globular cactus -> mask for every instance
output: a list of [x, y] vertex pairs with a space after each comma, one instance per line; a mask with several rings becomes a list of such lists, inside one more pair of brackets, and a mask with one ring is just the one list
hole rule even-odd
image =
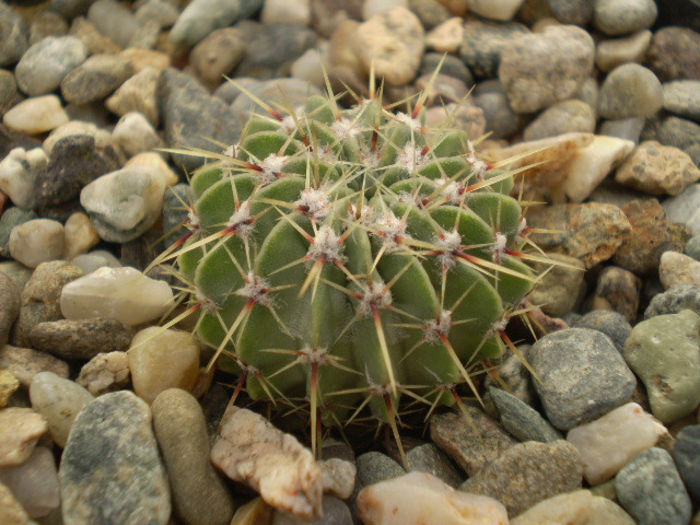
[[216, 351], [219, 368], [239, 374], [240, 383], [253, 399], [271, 398], [310, 411], [313, 446], [319, 425], [342, 425], [367, 412], [396, 431], [401, 398], [434, 407], [457, 403], [456, 386], [466, 384], [476, 393], [470, 373], [481, 360], [501, 355], [508, 340], [503, 330], [509, 318], [516, 314], [535, 279], [525, 260], [537, 258], [523, 252], [527, 231], [519, 202], [508, 195], [513, 186], [512, 173], [491, 167], [478, 160], [466, 132], [443, 125], [433, 129], [423, 124], [424, 93], [408, 114], [384, 109], [380, 96], [372, 96], [349, 109], [340, 109], [334, 97], [311, 96], [303, 108], [286, 114], [267, 106], [269, 115], [252, 117], [245, 127], [240, 142], [197, 171], [190, 180], [194, 199], [188, 222], [190, 234], [160, 259], [175, 258], [193, 311], [198, 311], [197, 334]]

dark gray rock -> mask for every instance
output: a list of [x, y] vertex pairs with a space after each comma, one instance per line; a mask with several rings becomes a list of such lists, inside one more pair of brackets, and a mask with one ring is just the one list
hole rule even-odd
[[672, 453], [678, 471], [696, 505], [700, 503], [700, 425], [691, 425], [684, 428], [678, 433]]
[[595, 419], [629, 400], [634, 391], [636, 379], [623, 358], [610, 339], [599, 331], [586, 328], [570, 328], [545, 335], [531, 347], [527, 355], [531, 365], [540, 380], [533, 381], [549, 420], [557, 429], [566, 430]]
[[551, 443], [526, 442], [515, 445], [461, 485], [460, 490], [471, 493], [484, 495], [492, 497], [504, 504], [510, 516], [515, 516], [543, 500], [559, 494], [579, 489], [582, 483], [582, 466], [580, 454], [572, 444], [562, 439]]
[[455, 488], [464, 481], [464, 477], [455, 467], [449, 459], [441, 450], [431, 443], [427, 443], [413, 448], [407, 452], [406, 456], [410, 467], [410, 471], [419, 471], [429, 473]]
[[[209, 150], [219, 148], [212, 140], [225, 144], [233, 144], [237, 139], [242, 123], [237, 122], [236, 116], [222, 99], [209, 95], [206, 89], [188, 75], [172, 68], [168, 68], [161, 73], [158, 84], [159, 111], [167, 145], [174, 148], [194, 147]], [[186, 169], [191, 170], [202, 164], [202, 158], [176, 154], [172, 156], [176, 163]]]
[[356, 490], [369, 485], [398, 477], [406, 473], [404, 469], [395, 461], [389, 457], [379, 452], [371, 451], [358, 456], [356, 461], [357, 471], [357, 477]]
[[12, 279], [5, 272], [0, 272], [0, 348], [8, 342], [11, 328], [19, 314], [21, 302], [21, 291]]
[[654, 447], [639, 454], [619, 471], [615, 478], [615, 485], [617, 498], [621, 506], [641, 525], [687, 525], [691, 517], [691, 502], [671, 456], [666, 450]]
[[516, 133], [519, 129], [521, 125], [521, 120], [519, 116], [513, 112], [509, 104], [507, 95], [501, 84], [498, 80], [488, 80], [477, 84], [473, 92], [473, 100], [475, 105], [482, 109], [486, 122], [486, 131], [492, 133], [491, 137], [495, 139], [502, 139], [507, 138]]
[[623, 315], [617, 312], [606, 310], [595, 310], [586, 314], [572, 324], [571, 327], [588, 328], [600, 331], [609, 337], [617, 349], [621, 352], [624, 346], [624, 344], [632, 329], [631, 325]]
[[169, 37], [177, 46], [190, 47], [194, 45], [216, 29], [231, 25], [240, 17], [241, 5], [240, 0], [194, 0], [187, 5], [178, 18], [170, 32]]
[[677, 313], [684, 309], [689, 309], [700, 314], [700, 287], [689, 283], [681, 283], [673, 286], [662, 293], [656, 294], [652, 299], [649, 305], [644, 312], [644, 320], [659, 315], [672, 314]]
[[11, 231], [14, 227], [37, 218], [37, 215], [33, 211], [13, 206], [8, 208], [0, 217], [0, 256], [7, 258], [11, 257], [9, 249], [9, 239]]
[[538, 412], [516, 397], [501, 389], [490, 387], [489, 393], [500, 415], [500, 419], [502, 424], [508, 432], [522, 442], [529, 441], [550, 442], [562, 439], [562, 435], [543, 418]]
[[127, 351], [134, 333], [134, 329], [115, 319], [105, 318], [93, 318], [89, 319], [71, 320], [62, 319], [55, 321], [42, 322], [31, 328], [28, 337], [32, 348], [49, 352], [61, 358], [88, 360], [101, 352], [120, 351]]
[[27, 48], [28, 44], [26, 27], [22, 17], [3, 2], [0, 5], [0, 66], [12, 65], [20, 59]]
[[61, 83], [61, 93], [67, 102], [75, 104], [83, 104], [104, 99], [119, 87], [134, 72], [131, 60], [124, 56], [107, 54], [98, 54], [92, 56], [65, 76]]
[[426, 53], [422, 59], [418, 76], [427, 75], [432, 75], [438, 67], [440, 61], [444, 60], [440, 69], [440, 74], [456, 78], [464, 82], [466, 86], [471, 87], [474, 83], [474, 79], [472, 74], [463, 62], [458, 58], [452, 55], [444, 55], [440, 53]]
[[166, 472], [159, 455], [158, 448], [151, 425], [151, 413], [147, 404], [130, 391], [121, 391], [102, 395], [87, 405], [75, 420], [64, 451], [59, 470], [59, 477], [61, 484], [63, 521], [65, 525], [76, 525], [82, 523], [101, 525], [120, 523], [167, 524], [171, 513], [170, 494]]
[[476, 76], [484, 78], [496, 78], [502, 52], [508, 43], [530, 33], [527, 27], [519, 23], [513, 22], [504, 23], [473, 19], [465, 23], [463, 40], [459, 51], [460, 57], [469, 68]]
[[255, 36], [248, 44], [245, 56], [235, 71], [235, 76], [248, 76], [263, 79], [269, 79], [290, 76], [291, 64], [308, 49], [316, 44], [317, 37], [311, 29], [292, 24], [271, 24], [262, 26]]

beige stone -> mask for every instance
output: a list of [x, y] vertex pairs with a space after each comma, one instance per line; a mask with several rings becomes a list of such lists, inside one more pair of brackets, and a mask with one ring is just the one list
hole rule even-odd
[[48, 424], [44, 417], [28, 408], [21, 408], [11, 407], [0, 410], [0, 467], [19, 465], [28, 459], [40, 437], [48, 430]]
[[29, 516], [6, 485], [0, 483], [0, 524], [5, 525], [28, 525], [32, 523]]
[[45, 95], [43, 96], [29, 98], [21, 102], [6, 112], [3, 118], [4, 124], [16, 131], [31, 135], [37, 134], [49, 131], [69, 121], [69, 117], [63, 108], [60, 99], [55, 95]]
[[460, 17], [453, 17], [437, 26], [427, 33], [425, 40], [426, 45], [428, 48], [441, 53], [452, 53], [457, 51], [462, 43], [464, 30], [464, 20]]
[[0, 369], [0, 408], [3, 408], [8, 402], [12, 395], [20, 386], [19, 380], [8, 370]]
[[651, 41], [652, 31], [645, 29], [628, 36], [622, 38], [603, 40], [597, 44], [596, 49], [595, 62], [597, 66], [601, 71], [606, 72], [610, 71], [619, 65], [629, 62], [642, 62]]
[[686, 283], [693, 284], [700, 287], [700, 262], [684, 254], [673, 251], [665, 251], [661, 257], [659, 267], [659, 277], [663, 286], [667, 289], [677, 284]]
[[78, 255], [88, 251], [100, 241], [99, 236], [88, 216], [83, 212], [75, 212], [67, 220], [64, 226], [64, 251], [63, 258], [69, 260]]

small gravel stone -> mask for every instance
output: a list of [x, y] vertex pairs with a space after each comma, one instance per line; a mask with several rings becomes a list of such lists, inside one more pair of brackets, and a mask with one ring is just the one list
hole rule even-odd
[[121, 55], [103, 54], [98, 54], [92, 56], [65, 76], [61, 83], [61, 93], [67, 102], [77, 104], [84, 104], [104, 99], [117, 89], [133, 72], [133, 67], [129, 59]]
[[510, 104], [516, 113], [528, 113], [547, 107], [556, 102], [569, 98], [578, 90], [582, 83], [592, 72], [594, 57], [594, 44], [589, 34], [576, 26], [552, 26], [546, 28], [543, 33], [528, 35], [509, 42], [503, 50], [497, 74], [509, 98]]
[[94, 250], [88, 253], [78, 255], [71, 260], [71, 263], [82, 269], [85, 275], [86, 275], [101, 267], [105, 266], [114, 268], [122, 266], [119, 260], [111, 252], [104, 250]]
[[181, 13], [169, 34], [170, 40], [180, 47], [191, 47], [215, 30], [224, 27], [232, 25], [240, 17], [241, 4], [240, 0], [193, 0]]
[[[275, 511], [270, 525], [300, 525], [304, 524], [311, 525], [353, 525], [354, 521], [350, 510], [347, 504], [338, 498], [331, 495], [324, 495], [322, 500], [323, 514], [322, 518], [310, 522], [296, 517], [288, 513], [279, 511]], [[237, 525], [233, 521], [231, 525]], [[262, 523], [258, 521], [250, 524], [257, 523]]]
[[652, 71], [638, 64], [628, 63], [617, 67], [609, 72], [601, 87], [598, 110], [600, 116], [613, 119], [618, 119], [632, 117], [649, 117], [655, 114], [663, 105], [663, 90], [661, 84]]
[[425, 39], [426, 47], [440, 53], [453, 53], [458, 51], [463, 40], [464, 34], [464, 21], [459, 17], [452, 17], [433, 28], [426, 34]]
[[592, 309], [612, 310], [621, 314], [630, 322], [634, 322], [637, 318], [642, 282], [635, 274], [623, 268], [615, 266], [608, 266], [599, 274], [592, 300]]
[[176, 21], [180, 13], [177, 6], [168, 0], [148, 0], [145, 2], [139, 3], [138, 7], [135, 11], [136, 18], [143, 24], [155, 21], [161, 29], [171, 27]]
[[121, 48], [125, 48], [129, 47], [133, 39], [137, 37], [141, 24], [128, 6], [115, 0], [98, 0], [91, 4], [87, 14], [88, 19], [97, 29], [101, 34], [109, 38]]
[[167, 475], [159, 456], [158, 446], [151, 426], [151, 413], [147, 404], [128, 390], [103, 395], [88, 404], [80, 413], [75, 421], [62, 457], [59, 472], [61, 487], [63, 524], [76, 525], [82, 523], [115, 523], [143, 522], [166, 525], [171, 512], [170, 493]]
[[99, 242], [99, 237], [88, 216], [82, 212], [76, 212], [70, 216], [64, 225], [65, 241], [65, 247], [63, 257], [69, 261], [76, 256], [85, 253]]
[[634, 376], [608, 337], [598, 331], [584, 328], [569, 328], [545, 335], [530, 348], [527, 355], [531, 365], [540, 380], [535, 382], [535, 386], [549, 420], [557, 429], [566, 430], [597, 418], [612, 409], [628, 401], [634, 392], [636, 381]]
[[22, 57], [15, 69], [15, 75], [18, 85], [23, 92], [31, 96], [45, 95], [55, 90], [67, 74], [83, 62], [87, 56], [87, 50], [82, 42], [74, 36], [64, 36], [54, 37], [50, 36], [43, 39], [30, 47]]
[[[32, 518], [38, 518], [46, 516], [60, 506], [60, 491], [56, 466], [53, 454], [48, 448], [41, 446], [36, 446], [28, 460], [20, 465], [11, 467], [0, 467], [0, 483], [8, 487], [23, 507]], [[13, 521], [3, 522], [0, 512], [0, 522], [11, 524], [18, 523]]]
[[[529, 406], [534, 406], [537, 402], [537, 396], [531, 381], [531, 375], [520, 358], [513, 351], [508, 351], [504, 360], [496, 370], [500, 380], [498, 381], [489, 375], [485, 379], [484, 386], [487, 388], [503, 388], [503, 384], [507, 386], [510, 393]], [[521, 355], [525, 355], [530, 345], [519, 345], [518, 348]]]
[[509, 44], [530, 33], [527, 27], [517, 22], [498, 23], [485, 20], [472, 19], [463, 24], [463, 38], [459, 51], [460, 57], [473, 73], [479, 77], [492, 78], [497, 76], [502, 53]]
[[523, 0], [466, 0], [467, 7], [471, 11], [486, 18], [502, 21], [507, 21], [512, 19], [523, 3]]
[[652, 299], [644, 314], [644, 320], [658, 315], [679, 313], [682, 310], [687, 309], [691, 310], [700, 315], [700, 286], [688, 283], [680, 283], [670, 287], [664, 292], [655, 295]]
[[19, 408], [11, 407], [0, 410], [0, 467], [17, 466], [27, 461], [39, 439], [48, 429], [47, 422], [43, 416], [28, 408]]
[[14, 393], [19, 389], [20, 384], [18, 379], [10, 372], [8, 370], [0, 369], [0, 408], [5, 407]]
[[214, 87], [222, 83], [224, 76], [229, 74], [241, 61], [245, 55], [247, 46], [242, 32], [234, 28], [228, 27], [214, 31], [196, 45], [190, 54], [190, 64], [204, 84]]
[[137, 112], [131, 112], [124, 115], [117, 123], [113, 131], [113, 137], [115, 141], [129, 157], [131, 157], [140, 153], [162, 148], [164, 145], [162, 140], [158, 135], [156, 131], [144, 115]]
[[575, 525], [599, 524], [614, 525], [634, 525], [634, 521], [621, 507], [610, 500], [602, 497], [592, 496], [591, 491], [585, 490], [578, 490], [551, 497], [539, 503], [511, 520], [510, 525], [540, 525], [545, 523]]
[[231, 496], [209, 460], [210, 449], [203, 411], [193, 396], [181, 389], [173, 388], [162, 391], [152, 403], [153, 421], [154, 430], [168, 474], [173, 494], [173, 502], [177, 515], [189, 524], [228, 524], [233, 514], [234, 506]]
[[667, 289], [678, 284], [686, 283], [700, 286], [700, 262], [682, 253], [671, 251], [667, 251], [662, 254], [659, 269], [659, 278], [663, 286]]
[[500, 456], [487, 465], [478, 473], [471, 477], [460, 487], [461, 491], [489, 496], [504, 504], [510, 515], [517, 515], [541, 501], [560, 493], [580, 489], [582, 480], [582, 469], [580, 455], [574, 446], [562, 439], [549, 443], [527, 442], [514, 445]]
[[92, 395], [97, 396], [110, 392], [123, 389], [129, 384], [130, 376], [128, 365], [128, 356], [126, 352], [114, 351], [113, 352], [101, 353], [98, 354], [82, 367], [76, 382], [86, 388]]
[[72, 20], [70, 34], [80, 39], [88, 50], [89, 54], [110, 53], [117, 54], [121, 48], [110, 38], [104, 35], [93, 23], [82, 16], [80, 16]]
[[588, 132], [592, 133], [595, 130], [596, 118], [595, 110], [587, 104], [579, 100], [569, 100], [554, 104], [544, 111], [532, 122], [524, 129], [523, 136], [523, 140], [535, 140], [547, 137], [554, 136], [573, 131]]
[[15, 78], [12, 72], [0, 69], [0, 117], [12, 107], [22, 101], [24, 97], [18, 92]]
[[505, 507], [493, 498], [456, 491], [443, 482], [428, 473], [420, 472], [413, 472], [397, 478], [379, 483], [366, 488], [359, 494], [357, 502], [359, 515], [364, 523], [374, 523], [386, 525], [400, 525], [409, 523], [438, 524], [464, 524], [469, 523], [498, 524], [507, 523], [508, 519]]
[[356, 458], [357, 474], [357, 487], [360, 489], [383, 481], [388, 480], [402, 476], [406, 473], [399, 463], [384, 454], [375, 451], [371, 451], [360, 455]]
[[651, 27], [655, 20], [658, 13], [656, 5], [653, 0], [597, 0], [594, 4], [594, 23], [597, 28], [609, 35], [623, 35]]
[[14, 64], [21, 58], [28, 46], [26, 27], [24, 21], [20, 15], [4, 3], [0, 3], [0, 66], [5, 66]]
[[334, 457], [318, 462], [322, 477], [324, 493], [330, 493], [341, 499], [345, 500], [351, 497], [354, 491], [357, 474], [357, 469], [354, 463], [343, 459]]
[[582, 26], [586, 26], [593, 16], [593, 3], [588, 0], [547, 0], [547, 5], [555, 19], [564, 24], [570, 24]]
[[646, 58], [646, 62], [662, 81], [681, 79], [695, 79], [700, 78], [700, 34], [688, 27], [663, 27], [654, 33]]
[[178, 388], [191, 392], [195, 385], [199, 374], [200, 348], [198, 340], [191, 334], [183, 331], [158, 327], [149, 327], [138, 332], [133, 338], [128, 352], [129, 366], [134, 392], [149, 404], [163, 391], [169, 388]]
[[19, 314], [21, 303], [21, 293], [19, 288], [11, 278], [5, 273], [0, 270], [0, 348], [8, 342], [10, 331]]
[[640, 453], [619, 472], [615, 479], [616, 493], [620, 503], [640, 525], [654, 525], [662, 523], [670, 525], [685, 525], [691, 520], [691, 502], [681, 480], [670, 455], [667, 451], [655, 447]]
[[3, 123], [8, 127], [16, 131], [32, 135], [49, 131], [62, 125], [68, 122], [69, 118], [62, 106], [59, 98], [55, 95], [44, 95], [46, 96], [33, 97], [25, 100], [16, 105], [5, 113], [3, 117]]
[[686, 117], [696, 120], [700, 120], [700, 80], [680, 80], [663, 84], [663, 106], [665, 110]]
[[12, 257], [26, 266], [34, 269], [41, 263], [60, 259], [64, 251], [65, 243], [65, 235], [63, 226], [60, 222], [48, 219], [33, 219], [13, 228], [10, 234], [9, 249]]
[[260, 20], [263, 24], [284, 23], [290, 23], [308, 27], [311, 21], [311, 8], [309, 0], [297, 0], [293, 1], [285, 0], [266, 0], [260, 14]]
[[602, 41], [597, 44], [595, 60], [596, 66], [602, 71], [607, 73], [616, 67], [629, 62], [634, 62], [638, 63], [642, 61], [650, 44], [652, 36], [652, 32], [648, 30], [642, 30], [626, 37]]
[[445, 454], [431, 442], [426, 444], [417, 446], [407, 452], [406, 457], [411, 471], [415, 471], [426, 472], [436, 477], [451, 487], [456, 488], [464, 481], [464, 477], [455, 467]]
[[692, 121], [674, 116], [669, 116], [662, 121], [656, 132], [655, 138], [662, 144], [676, 147], [682, 150], [690, 156], [696, 166], [700, 166], [700, 125]]
[[40, 372], [34, 376], [29, 391], [32, 408], [46, 419], [49, 431], [54, 442], [61, 448], [65, 447], [71, 427], [80, 410], [93, 399], [93, 395], [80, 385], [67, 379], [62, 378], [51, 372]]
[[521, 442], [529, 441], [550, 442], [562, 439], [562, 435], [535, 410], [513, 395], [499, 388], [489, 387], [489, 393], [499, 413], [501, 423], [508, 432]]
[[27, 209], [35, 207], [36, 203], [36, 183], [37, 177], [48, 164], [48, 157], [42, 148], [35, 148], [28, 151], [23, 148], [19, 147], [11, 150], [9, 154], [0, 162], [0, 188], [12, 201], [16, 206]]
[[700, 234], [700, 184], [692, 184], [676, 196], [665, 200], [662, 204], [669, 220], [673, 222], [686, 224], [694, 236]]
[[507, 96], [501, 84], [498, 80], [489, 80], [477, 84], [473, 92], [473, 96], [474, 104], [482, 110], [486, 121], [486, 130], [492, 133], [493, 139], [502, 139], [510, 136], [517, 132], [520, 126], [520, 119], [513, 111], [509, 105]]
[[156, 94], [160, 71], [150, 67], [146, 67], [128, 79], [106, 100], [105, 105], [111, 112], [121, 116], [133, 111], [141, 112], [155, 127], [159, 122], [159, 115]]
[[632, 327], [625, 317], [621, 314], [617, 312], [608, 310], [594, 310], [581, 317], [571, 327], [588, 328], [597, 330], [608, 336], [618, 350], [622, 352], [625, 342], [631, 331]]
[[495, 460], [517, 443], [496, 422], [474, 407], [467, 407], [470, 416], [468, 420], [464, 415], [450, 412], [432, 416], [430, 420], [430, 434], [432, 441], [453, 459], [470, 476], [474, 476], [487, 465]]
[[20, 383], [23, 387], [29, 387], [35, 375], [44, 371], [50, 371], [63, 378], [68, 378], [69, 372], [69, 367], [66, 362], [56, 358], [49, 354], [31, 349], [18, 347], [7, 344], [0, 348], [0, 368], [5, 369], [11, 373]]
[[8, 487], [2, 483], [0, 483], [0, 519], [4, 523], [16, 525], [30, 525], [34, 522], [31, 521], [29, 516], [22, 506], [17, 500]]
[[665, 423], [669, 423], [693, 412], [700, 402], [700, 327], [700, 316], [689, 310], [683, 310], [677, 314], [658, 315], [637, 324], [633, 329], [625, 345], [624, 356], [629, 365], [640, 378], [646, 387], [653, 415]]

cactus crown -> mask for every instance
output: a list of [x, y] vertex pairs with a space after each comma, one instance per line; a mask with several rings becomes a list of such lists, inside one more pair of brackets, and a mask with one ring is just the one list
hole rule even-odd
[[270, 115], [253, 115], [245, 127], [240, 141], [197, 171], [190, 180], [193, 199], [186, 237], [163, 254], [159, 261], [176, 258], [179, 277], [185, 282], [192, 311], [198, 311], [197, 334], [215, 350], [219, 368], [237, 373], [252, 399], [266, 398], [310, 410], [313, 447], [320, 425], [343, 425], [368, 413], [397, 432], [398, 409], [401, 398], [433, 408], [458, 402], [455, 387], [466, 383], [478, 397], [471, 374], [480, 361], [503, 354], [506, 324], [534, 283], [524, 247], [527, 233], [519, 202], [508, 195], [513, 187], [512, 173], [488, 166], [477, 158], [466, 132], [443, 125], [433, 129], [425, 126], [422, 93], [409, 113], [395, 113], [382, 106], [381, 94], [359, 102], [351, 109], [340, 109], [334, 97], [311, 96], [303, 108], [283, 113], [258, 101]]

